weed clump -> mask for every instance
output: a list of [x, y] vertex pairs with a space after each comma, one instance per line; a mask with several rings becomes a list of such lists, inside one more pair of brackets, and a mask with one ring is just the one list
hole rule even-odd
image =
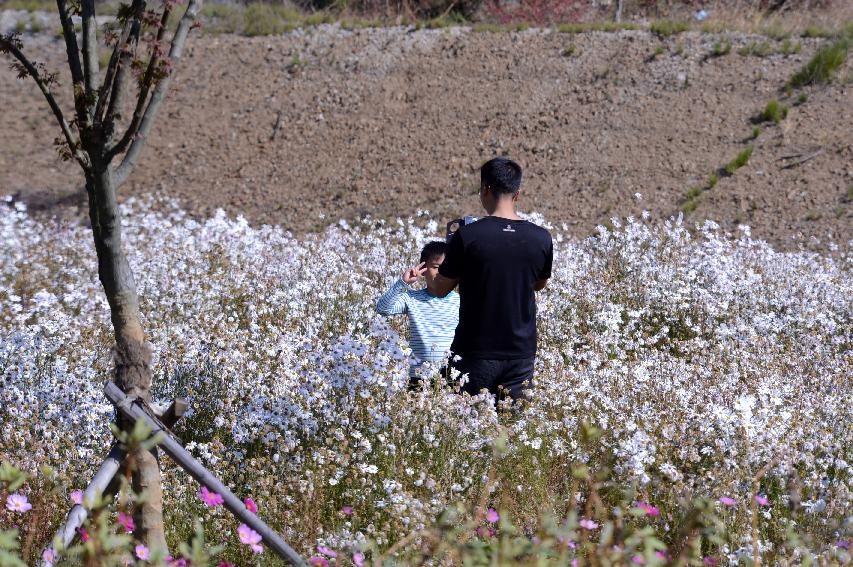
[[248, 36], [277, 35], [291, 31], [297, 27], [300, 21], [300, 15], [296, 10], [274, 5], [258, 3], [250, 3], [246, 8], [243, 16], [244, 20], [243, 33]]
[[794, 88], [815, 84], [825, 84], [831, 82], [837, 70], [844, 64], [853, 39], [853, 32], [849, 27], [841, 37], [829, 45], [821, 48], [804, 67], [789, 80], [788, 85]]
[[787, 117], [788, 107], [778, 102], [778, 100], [774, 99], [768, 102], [764, 110], [753, 119], [753, 123], [773, 122], [778, 125], [783, 120]]
[[724, 170], [729, 176], [733, 175], [736, 171], [748, 163], [749, 160], [753, 151], [753, 146], [749, 146], [741, 151], [735, 158], [725, 165]]
[[652, 33], [662, 38], [667, 38], [686, 31], [689, 29], [689, 25], [684, 22], [679, 22], [667, 20], [663, 20], [661, 21], [653, 22], [649, 28]]
[[721, 57], [726, 55], [730, 53], [732, 46], [729, 41], [720, 42], [718, 41], [713, 44], [711, 53], [711, 57]]

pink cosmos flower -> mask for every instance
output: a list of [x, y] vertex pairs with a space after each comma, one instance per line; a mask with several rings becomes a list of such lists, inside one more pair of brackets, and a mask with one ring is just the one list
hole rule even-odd
[[241, 524], [238, 528], [238, 535], [241, 542], [242, 543], [249, 546], [254, 553], [263, 553], [263, 548], [260, 544], [262, 540], [262, 536], [245, 524]]
[[718, 564], [718, 560], [716, 558], [709, 556], [707, 556], [703, 558], [703, 564], [708, 565], [716, 565]]
[[54, 550], [50, 548], [48, 548], [43, 551], [42, 558], [43, 562], [49, 567], [52, 567], [54, 561], [56, 561], [58, 557], [58, 553]]
[[250, 497], [246, 497], [245, 499], [244, 497], [244, 504], [248, 511], [249, 511], [256, 514], [258, 510], [257, 506], [254, 500]]
[[735, 506], [737, 501], [729, 497], [724, 496], [719, 499], [720, 503], [726, 506]]
[[329, 563], [327, 559], [323, 557], [319, 556], [314, 556], [308, 559], [308, 563], [312, 565], [323, 567], [329, 567]]
[[73, 504], [78, 505], [83, 505], [84, 493], [82, 490], [77, 489], [70, 492], [70, 499]]
[[143, 561], [147, 561], [150, 557], [150, 552], [148, 548], [143, 544], [138, 544], [135, 548], [135, 554], [137, 558]]
[[331, 557], [337, 557], [337, 553], [333, 550], [325, 546], [318, 546], [317, 550], [320, 554], [325, 555]]
[[207, 487], [202, 486], [199, 492], [199, 496], [205, 504], [209, 507], [216, 507], [223, 504], [224, 500], [222, 496], [216, 493], [209, 491]]
[[88, 531], [84, 528], [80, 527], [81, 528], [77, 528], [77, 531], [80, 536], [82, 542], [85, 543], [89, 541], [90, 539], [90, 535]]
[[640, 565], [644, 565], [646, 562], [644, 558], [640, 555], [638, 554], [633, 556], [631, 560], [635, 564]]
[[656, 507], [644, 502], [637, 502], [636, 507], [643, 510], [647, 516], [651, 516], [655, 517], [660, 515], [660, 510]]
[[186, 559], [182, 558], [175, 559], [170, 555], [165, 558], [166, 563], [172, 567], [186, 567], [190, 564]]
[[118, 512], [118, 523], [125, 528], [126, 533], [132, 533], [135, 528], [135, 524], [132, 516], [123, 512]]
[[233, 567], [235, 566], [231, 563], [226, 561], [222, 561], [216, 566], [219, 567]]
[[579, 521], [579, 526], [584, 529], [589, 530], [593, 530], [599, 527], [597, 523], [592, 520], [584, 518]]
[[756, 494], [755, 499], [756, 503], [762, 506], [769, 506], [770, 504], [769, 500], [764, 496], [759, 494]]
[[359, 552], [355, 552], [353, 555], [352, 560], [355, 566], [358, 567], [363, 567], [364, 565], [365, 559], [363, 554]]
[[32, 509], [32, 505], [28, 502], [27, 496], [20, 494], [11, 494], [7, 497], [6, 504], [6, 508], [11, 511], [21, 513], [25, 513]]
[[498, 513], [495, 509], [491, 508], [489, 508], [485, 516], [486, 520], [491, 523], [496, 523], [500, 518], [499, 514]]
[[353, 507], [348, 505], [346, 505], [342, 507], [341, 511], [344, 515], [349, 516], [351, 516], [353, 512]]
[[663, 551], [656, 551], [655, 554], [657, 558], [663, 560], [667, 561], [670, 559], [668, 553], [667, 553]]

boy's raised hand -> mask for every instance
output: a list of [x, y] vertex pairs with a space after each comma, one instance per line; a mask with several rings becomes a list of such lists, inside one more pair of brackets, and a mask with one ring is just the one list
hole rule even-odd
[[417, 281], [424, 273], [426, 270], [426, 261], [419, 264], [408, 269], [403, 273], [402, 278], [404, 282], [408, 285], [410, 285]]

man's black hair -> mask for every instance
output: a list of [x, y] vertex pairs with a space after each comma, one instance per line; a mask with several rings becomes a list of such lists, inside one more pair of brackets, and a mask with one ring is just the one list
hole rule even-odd
[[435, 257], [444, 255], [446, 254], [447, 244], [443, 241], [431, 241], [425, 245], [420, 254], [420, 262], [422, 263], [426, 262]]
[[516, 194], [520, 188], [522, 177], [522, 171], [520, 166], [512, 160], [502, 157], [497, 157], [486, 162], [481, 168], [481, 182], [496, 194], [501, 195], [507, 194], [512, 195]]

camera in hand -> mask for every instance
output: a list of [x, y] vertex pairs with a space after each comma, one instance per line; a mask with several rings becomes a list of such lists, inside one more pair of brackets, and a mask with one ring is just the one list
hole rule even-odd
[[460, 227], [467, 225], [472, 224], [480, 218], [471, 215], [467, 215], [461, 218], [455, 219], [447, 223], [446, 241], [449, 242], [451, 238]]

